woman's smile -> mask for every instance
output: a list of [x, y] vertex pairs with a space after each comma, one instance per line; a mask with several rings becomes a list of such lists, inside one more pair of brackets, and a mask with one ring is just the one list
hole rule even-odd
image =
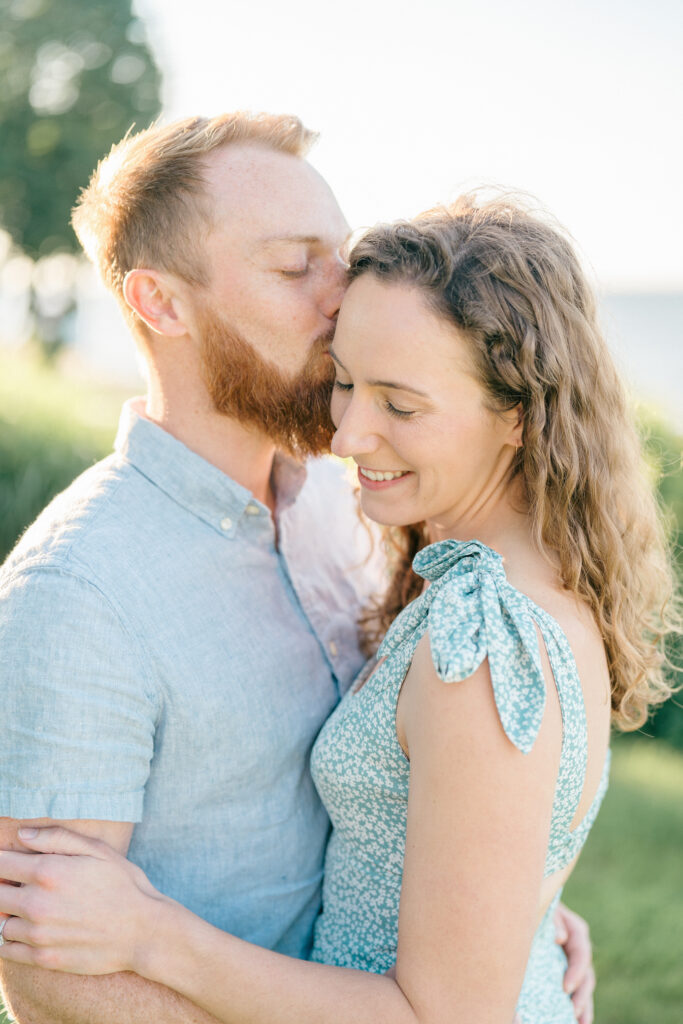
[[408, 476], [413, 474], [408, 470], [400, 470], [396, 471], [388, 470], [376, 470], [358, 465], [358, 478], [361, 486], [366, 487], [371, 490], [382, 490], [397, 484]]

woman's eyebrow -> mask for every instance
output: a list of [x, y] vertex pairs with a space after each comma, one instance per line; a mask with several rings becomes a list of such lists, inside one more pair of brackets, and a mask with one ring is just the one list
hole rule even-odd
[[378, 380], [370, 380], [366, 383], [373, 387], [382, 387], [410, 392], [424, 398], [430, 397], [424, 392], [420, 390], [403, 383]]
[[[430, 397], [424, 392], [402, 383], [379, 380], [370, 380], [366, 383], [372, 387], [381, 387], [410, 392], [424, 398]], [[333, 359], [345, 372], [349, 372], [340, 360], [331, 347], [327, 351]]]

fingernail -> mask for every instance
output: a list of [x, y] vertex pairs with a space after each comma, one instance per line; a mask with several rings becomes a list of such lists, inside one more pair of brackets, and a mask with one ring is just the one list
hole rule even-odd
[[22, 828], [18, 830], [18, 835], [20, 839], [33, 839], [37, 837], [39, 830], [36, 828]]

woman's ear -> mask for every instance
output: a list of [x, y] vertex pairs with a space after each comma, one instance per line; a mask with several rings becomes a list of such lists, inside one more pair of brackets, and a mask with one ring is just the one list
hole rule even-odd
[[133, 269], [126, 274], [123, 284], [123, 294], [127, 303], [151, 330], [158, 334], [170, 337], [178, 337], [187, 333], [187, 326], [179, 315], [177, 298], [171, 277], [151, 269]]
[[508, 438], [508, 443], [516, 449], [523, 447], [524, 417], [522, 404], [518, 403], [514, 408], [508, 411], [511, 426]]

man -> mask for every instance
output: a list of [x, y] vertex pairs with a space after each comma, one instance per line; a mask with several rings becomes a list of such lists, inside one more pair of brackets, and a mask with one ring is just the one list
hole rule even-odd
[[[349, 229], [328, 187], [303, 158], [313, 138], [294, 117], [228, 115], [209, 121], [194, 119], [127, 138], [98, 169], [75, 214], [76, 233], [124, 310], [146, 366], [149, 387], [146, 404], [125, 407], [114, 455], [87, 472], [44, 512], [8, 559], [0, 583], [0, 678], [5, 728], [0, 767], [4, 847], [15, 845], [18, 820], [59, 820], [86, 834], [99, 836], [138, 862], [156, 886], [221, 928], [287, 954], [305, 956], [318, 907], [322, 859], [328, 824], [308, 776], [307, 753], [322, 722], [362, 664], [354, 622], [382, 578], [341, 469], [327, 460], [295, 461], [324, 450], [329, 437], [327, 347], [344, 289], [344, 268], [339, 253]], [[21, 1024], [97, 1024], [114, 1021], [206, 1024], [212, 1019], [171, 992], [130, 975], [84, 978], [4, 966], [6, 997]], [[583, 950], [580, 925], [571, 934]]]

